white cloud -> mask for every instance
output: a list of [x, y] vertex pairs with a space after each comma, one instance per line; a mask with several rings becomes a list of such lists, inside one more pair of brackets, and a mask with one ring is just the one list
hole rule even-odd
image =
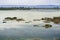
[[59, 1], [60, 1], [60, 0], [4, 0], [0, 0], [0, 5], [59, 5], [60, 3]]

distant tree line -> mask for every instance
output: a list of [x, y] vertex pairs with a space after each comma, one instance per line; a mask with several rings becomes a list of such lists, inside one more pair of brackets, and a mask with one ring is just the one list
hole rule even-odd
[[19, 7], [12, 7], [8, 8], [0, 7], [0, 10], [30, 10], [32, 8], [27, 8], [21, 7], [17, 8]]
[[35, 8], [25, 7], [0, 7], [0, 10], [26, 10], [37, 9], [60, 9], [59, 7], [47, 8], [37, 8], [33, 7]]

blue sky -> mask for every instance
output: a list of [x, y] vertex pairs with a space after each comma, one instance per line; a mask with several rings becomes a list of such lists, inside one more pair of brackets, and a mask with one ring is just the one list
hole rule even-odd
[[60, 5], [60, 0], [0, 0], [0, 5]]

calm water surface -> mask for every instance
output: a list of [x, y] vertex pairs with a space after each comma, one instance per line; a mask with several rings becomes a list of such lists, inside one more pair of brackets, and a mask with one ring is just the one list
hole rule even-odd
[[[51, 17], [51, 18], [55, 16], [60, 16], [60, 10], [48, 10], [50, 9], [46, 10], [40, 9], [42, 10], [0, 10], [0, 30], [1, 28], [0, 32], [0, 36], [1, 34], [0, 39], [5, 40], [7, 39], [16, 40], [52, 40], [59, 39], [60, 37], [60, 25], [59, 24], [49, 23], [50, 24], [54, 27], [49, 28], [45, 28], [41, 26], [45, 24], [45, 23], [38, 21], [40, 22], [33, 22], [29, 24], [30, 23], [26, 24], [23, 22], [21, 23], [23, 24], [19, 23], [18, 23], [14, 21], [11, 23], [10, 22], [3, 24], [2, 21], [5, 17], [14, 17], [23, 18], [27, 21], [32, 21], [34, 19], [39, 19], [45, 17]], [[38, 27], [34, 27], [33, 24], [37, 24], [40, 26]], [[5, 39], [3, 39], [3, 38], [4, 38]]]

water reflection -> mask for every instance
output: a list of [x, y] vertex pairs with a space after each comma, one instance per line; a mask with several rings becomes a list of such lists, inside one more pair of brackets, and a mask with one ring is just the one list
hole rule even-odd
[[[24, 40], [26, 40], [27, 39], [28, 40], [29, 39], [29, 40], [32, 40], [33, 39], [33, 40], [53, 40], [54, 37], [57, 37], [60, 38], [60, 29], [57, 28], [60, 28], [59, 26], [56, 26], [55, 27], [54, 26], [52, 28], [45, 29], [44, 27], [33, 27], [33, 25], [21, 25], [21, 26], [19, 26], [20, 28], [10, 28], [10, 29], [5, 29], [0, 31], [0, 34], [2, 37], [6, 37], [6, 38], [11, 37], [16, 40], [15, 38], [18, 38], [18, 40], [19, 40], [19, 38], [24, 38]], [[17, 27], [18, 27], [18, 26]], [[36, 39], [35, 39], [36, 38]], [[22, 40], [23, 40], [23, 39]]]

